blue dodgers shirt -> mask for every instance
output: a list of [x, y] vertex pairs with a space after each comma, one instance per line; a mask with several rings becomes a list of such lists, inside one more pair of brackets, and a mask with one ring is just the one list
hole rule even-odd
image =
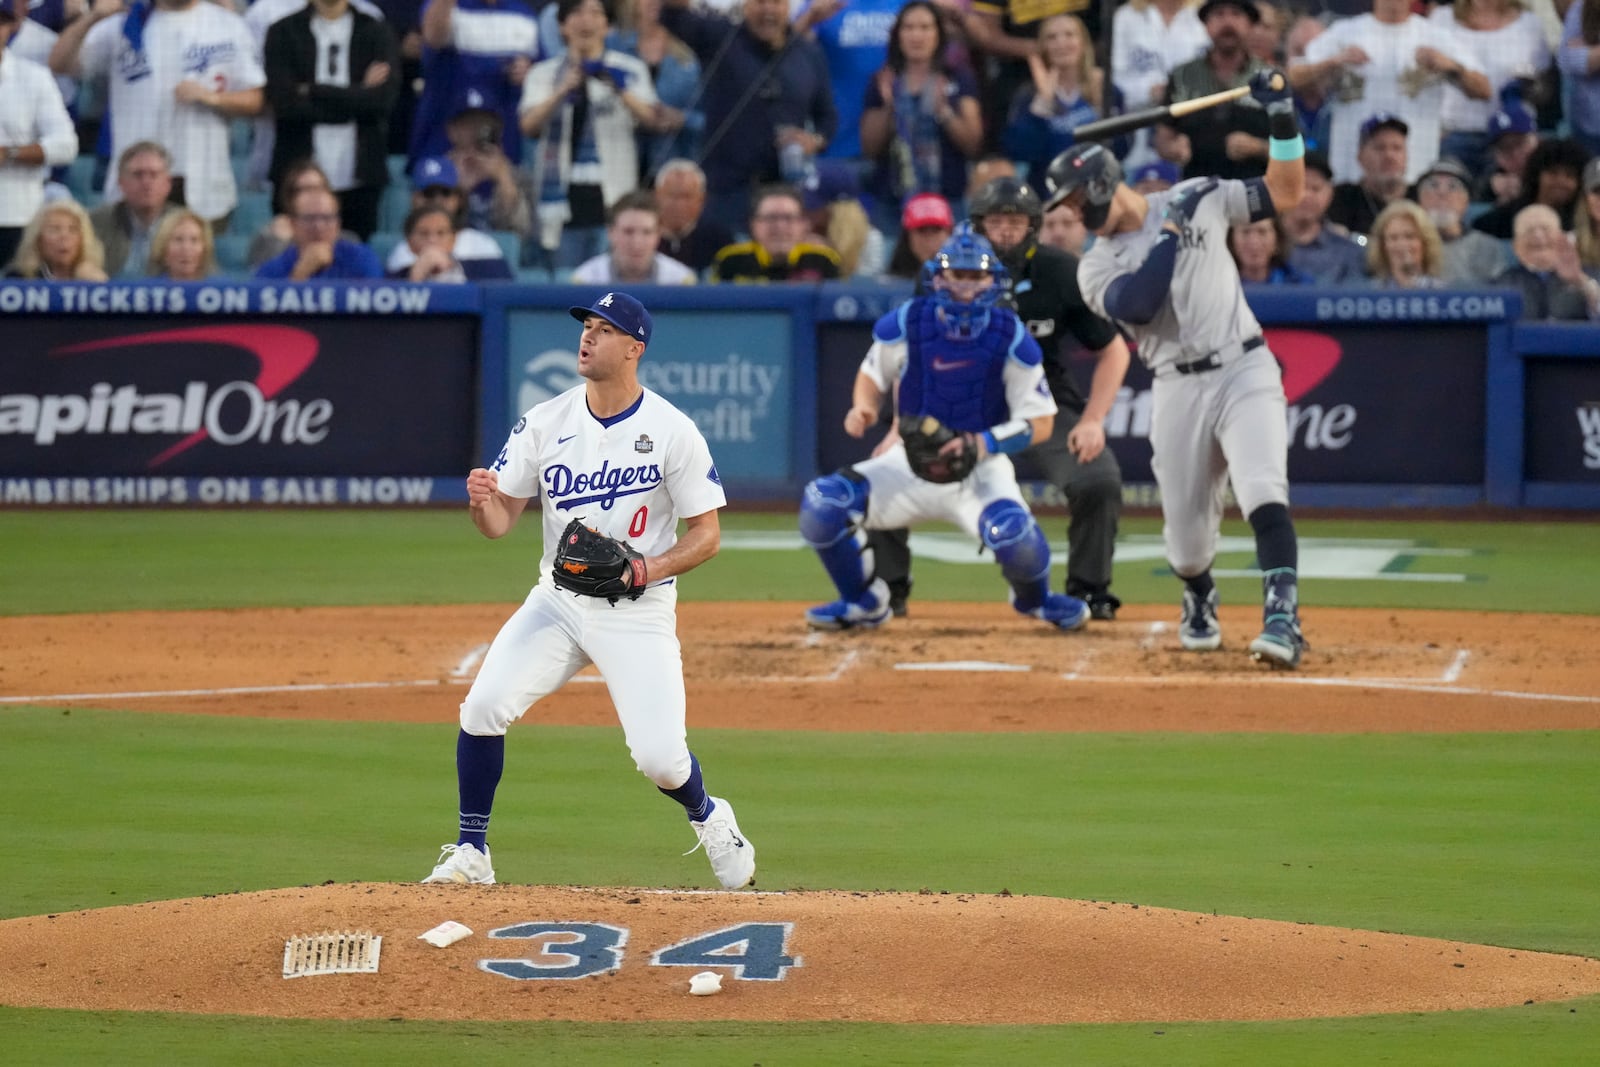
[[[341, 239], [334, 244], [333, 263], [312, 277], [319, 279], [376, 279], [385, 277], [382, 265], [373, 251], [364, 244]], [[292, 245], [284, 252], [262, 264], [256, 271], [255, 278], [270, 280], [283, 280], [289, 278], [299, 255], [299, 249]]]

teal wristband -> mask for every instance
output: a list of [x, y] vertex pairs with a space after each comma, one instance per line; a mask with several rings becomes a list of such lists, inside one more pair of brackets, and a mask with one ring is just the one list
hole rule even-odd
[[1294, 138], [1286, 140], [1274, 139], [1269, 140], [1269, 157], [1273, 160], [1286, 162], [1301, 159], [1305, 154], [1305, 147], [1303, 136], [1297, 134]]

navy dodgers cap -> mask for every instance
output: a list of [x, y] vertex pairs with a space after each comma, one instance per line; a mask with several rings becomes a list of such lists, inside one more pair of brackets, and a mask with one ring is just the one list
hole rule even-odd
[[568, 309], [572, 317], [581, 322], [592, 315], [600, 317], [644, 344], [648, 344], [653, 326], [650, 314], [636, 298], [622, 292], [607, 292], [590, 307], [573, 306]]

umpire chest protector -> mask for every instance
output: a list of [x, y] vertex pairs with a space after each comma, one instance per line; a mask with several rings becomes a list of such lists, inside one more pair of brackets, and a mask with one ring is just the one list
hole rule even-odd
[[946, 337], [933, 300], [917, 297], [907, 304], [903, 318], [908, 361], [900, 381], [898, 408], [903, 413], [934, 416], [952, 429], [977, 432], [1006, 421], [1010, 415], [1002, 373], [1018, 327], [1018, 320], [1008, 309], [992, 308], [985, 330], [971, 341], [957, 341]]

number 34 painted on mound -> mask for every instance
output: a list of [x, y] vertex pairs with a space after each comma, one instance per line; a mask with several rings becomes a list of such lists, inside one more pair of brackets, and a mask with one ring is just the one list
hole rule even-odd
[[[620, 970], [628, 934], [627, 928], [601, 923], [577, 922], [533, 922], [492, 929], [487, 936], [492, 939], [531, 939], [536, 949], [531, 958], [478, 960], [481, 970], [515, 980], [572, 980]], [[650, 957], [651, 966], [692, 967], [730, 967], [738, 980], [781, 981], [787, 968], [802, 966], [802, 959], [784, 952], [792, 923], [744, 923], [705, 933], [656, 950]]]

